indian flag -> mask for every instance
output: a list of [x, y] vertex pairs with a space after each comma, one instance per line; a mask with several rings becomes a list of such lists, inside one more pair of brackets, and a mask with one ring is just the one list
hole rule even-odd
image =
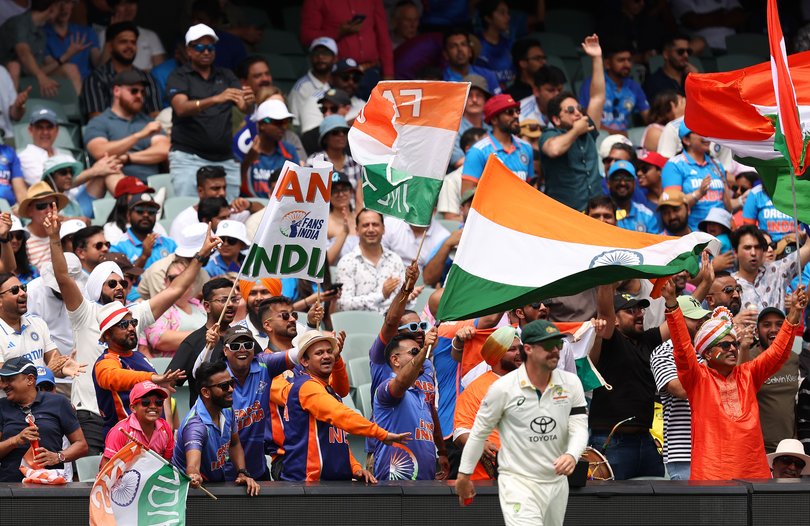
[[418, 81], [383, 81], [376, 86], [364, 108], [355, 120], [348, 137], [353, 158], [364, 168], [363, 194], [365, 207], [402, 219], [415, 226], [429, 226], [459, 128], [469, 89], [469, 83]]
[[94, 526], [131, 525], [172, 525], [179, 526], [185, 524], [185, 510], [189, 479], [170, 464], [146, 448], [134, 442], [130, 442], [110, 459], [98, 475], [90, 493], [90, 524]]
[[437, 315], [438, 320], [469, 319], [514, 308], [551, 297], [572, 295], [596, 286], [633, 278], [661, 278], [686, 270], [694, 275], [698, 271], [700, 254], [706, 246], [716, 255], [720, 242], [706, 233], [696, 232], [683, 237], [670, 237], [624, 230], [588, 217], [546, 196], [517, 178], [494, 156], [490, 156], [475, 195], [454, 261], [449, 273]]

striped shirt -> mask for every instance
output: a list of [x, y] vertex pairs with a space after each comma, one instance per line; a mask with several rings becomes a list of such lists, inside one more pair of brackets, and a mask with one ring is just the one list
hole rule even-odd
[[[667, 391], [666, 386], [670, 381], [678, 378], [673, 352], [672, 340], [668, 340], [653, 350], [650, 360], [651, 367], [657, 388], [659, 391], [663, 407], [664, 429], [663, 459], [665, 463], [682, 461], [691, 462], [691, 410], [688, 400], [675, 397]], [[697, 358], [702, 363], [702, 358]]]
[[42, 264], [51, 260], [50, 241], [48, 237], [40, 237], [35, 235], [28, 229], [30, 236], [26, 243], [26, 247], [30, 264], [37, 269], [41, 268]]
[[[101, 113], [112, 106], [113, 98], [113, 80], [117, 74], [111, 60], [94, 70], [84, 81], [80, 97], [80, 105], [83, 115], [87, 115], [91, 113]], [[155, 81], [151, 74], [133, 67], [134, 70], [138, 71], [144, 76], [146, 83], [144, 98], [143, 112], [149, 115], [155, 114], [160, 111], [162, 107], [159, 90]]]

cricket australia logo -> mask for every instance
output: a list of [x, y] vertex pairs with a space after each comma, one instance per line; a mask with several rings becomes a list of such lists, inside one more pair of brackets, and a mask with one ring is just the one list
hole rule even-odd
[[639, 252], [622, 249], [616, 249], [604, 252], [593, 258], [589, 266], [591, 268], [606, 266], [630, 266], [641, 265], [644, 260], [643, 255]]

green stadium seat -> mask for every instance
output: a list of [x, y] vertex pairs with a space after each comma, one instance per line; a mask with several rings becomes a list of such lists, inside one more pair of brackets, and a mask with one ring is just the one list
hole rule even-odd
[[362, 414], [360, 410], [356, 407], [355, 403], [352, 397], [350, 395], [343, 398], [342, 397], [343, 404], [350, 408], [351, 409], [361, 414]]
[[358, 386], [355, 394], [356, 398], [355, 400], [363, 415], [367, 419], [371, 417], [373, 404], [373, 400], [371, 394], [371, 382]]
[[98, 226], [103, 226], [107, 221], [108, 216], [115, 206], [116, 198], [102, 198], [100, 199], [95, 199], [92, 204], [94, 214], [94, 218], [92, 220], [92, 224]]
[[165, 200], [163, 207], [163, 218], [171, 221], [182, 211], [191, 206], [196, 205], [199, 201], [199, 197], [183, 196], [174, 196]]
[[149, 359], [155, 370], [158, 374], [163, 374], [166, 370], [168, 366], [171, 361], [171, 357], [154, 357]]
[[575, 58], [579, 56], [579, 46], [569, 35], [552, 32], [540, 32], [536, 33], [531, 33], [529, 37], [538, 39], [544, 51], [547, 55], [555, 55], [563, 58], [570, 57]]
[[431, 294], [436, 290], [432, 287], [426, 286], [417, 298], [413, 310], [421, 316], [423, 310], [427, 304]]
[[261, 53], [289, 55], [304, 55], [305, 53], [298, 40], [298, 31], [284, 31], [264, 28], [261, 41], [256, 45], [256, 50]]
[[336, 312], [331, 315], [333, 326], [335, 331], [344, 330], [348, 335], [356, 333], [362, 333], [371, 334], [378, 333], [382, 326], [384, 317], [381, 313], [369, 311], [342, 311]]
[[[77, 122], [81, 120], [81, 116], [79, 108], [79, 97], [72, 85], [68, 80], [60, 78], [56, 80], [59, 82], [59, 88], [56, 96], [50, 100], [61, 105], [61, 112], [57, 112], [69, 120]], [[36, 78], [30, 77], [21, 77], [18, 89], [22, 90], [32, 85], [32, 94], [39, 94], [39, 86]]]
[[171, 182], [171, 174], [167, 173], [163, 173], [161, 174], [157, 174], [147, 177], [147, 185], [157, 190], [161, 188], [166, 188], [166, 195], [167, 199], [173, 197], [174, 197], [174, 190], [173, 186]]
[[367, 383], [370, 384], [371, 380], [370, 364], [368, 356], [364, 357], [360, 357], [349, 360], [347, 364], [347, 372], [349, 377], [350, 385], [357, 388], [359, 390], [362, 385]]
[[754, 55], [748, 54], [730, 54], [716, 57], [717, 70], [721, 72], [736, 70], [755, 65], [763, 62], [763, 59]]
[[628, 137], [635, 147], [639, 148], [643, 147], [641, 140], [646, 129], [646, 126], [641, 126], [628, 129]]
[[294, 64], [290, 59], [290, 57], [279, 54], [265, 54], [264, 56], [268, 61], [271, 73], [275, 84], [277, 80], [284, 80], [293, 81], [297, 80], [300, 76]]
[[184, 420], [189, 410], [190, 391], [188, 383], [181, 386], [175, 386], [176, 393], [171, 394], [175, 401], [176, 409], [180, 423]]
[[585, 37], [595, 33], [596, 21], [592, 13], [569, 9], [554, 9], [546, 12], [545, 19], [545, 26], [548, 30], [571, 37], [575, 42], [579, 42], [583, 41]]
[[102, 455], [93, 455], [80, 458], [74, 461], [76, 474], [77, 474], [79, 482], [94, 482], [99, 471], [99, 467]]
[[356, 358], [364, 358], [368, 362], [369, 351], [378, 334], [370, 333], [347, 333], [346, 340], [341, 355], [346, 363], [347, 362]]
[[569, 59], [567, 60], [557, 56], [547, 54], [547, 65], [555, 67], [563, 71], [569, 84], [575, 77], [577, 73], [577, 61]]
[[770, 53], [768, 37], [764, 34], [760, 33], [739, 33], [726, 36], [726, 50], [728, 54], [748, 54], [760, 57], [761, 61], [765, 61], [769, 59]]

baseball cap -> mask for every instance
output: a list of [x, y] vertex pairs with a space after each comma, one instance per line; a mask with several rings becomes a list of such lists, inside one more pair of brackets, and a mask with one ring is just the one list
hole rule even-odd
[[169, 394], [168, 390], [150, 381], [143, 381], [136, 384], [135, 385], [130, 392], [129, 399], [131, 405], [136, 403], [146, 396], [152, 393], [159, 393], [162, 398], [168, 398]]
[[97, 319], [99, 326], [100, 335], [102, 335], [131, 312], [119, 301], [113, 301], [113, 302], [103, 305], [98, 312]]
[[657, 208], [659, 209], [664, 206], [669, 206], [676, 207], [687, 204], [686, 197], [681, 191], [677, 190], [671, 190], [673, 191], [668, 191], [661, 194]]
[[113, 78], [113, 86], [126, 86], [138, 84], [148, 85], [148, 82], [144, 74], [140, 70], [134, 69], [121, 71]]
[[309, 330], [297, 336], [293, 342], [294, 346], [299, 349], [298, 355], [299, 359], [304, 356], [309, 348], [314, 344], [321, 341], [325, 341], [329, 342], [333, 350], [337, 350], [337, 341], [333, 336], [328, 336], [317, 330]]
[[777, 314], [781, 319], [785, 319], [786, 317], [785, 313], [781, 310], [775, 307], [767, 307], [760, 311], [757, 318], [757, 323], [760, 323], [765, 316], [769, 314]]
[[774, 250], [775, 255], [778, 259], [782, 256], [787, 256], [796, 251], [796, 238], [794, 233], [788, 233], [783, 238], [778, 241]]
[[156, 190], [148, 186], [138, 178], [133, 176], [126, 176], [119, 180], [114, 189], [114, 197], [117, 198], [123, 195], [133, 195], [141, 193], [154, 193]]
[[269, 99], [260, 104], [253, 116], [250, 118], [254, 122], [259, 122], [266, 118], [273, 120], [285, 120], [295, 117], [288, 109], [285, 103], [282, 101], [274, 99]]
[[612, 163], [608, 171], [608, 180], [615, 174], [619, 172], [626, 172], [631, 175], [635, 180], [636, 176], [636, 172], [635, 168], [631, 162], [623, 160], [617, 160]]
[[327, 134], [335, 130], [340, 129], [348, 130], [349, 126], [345, 118], [340, 115], [330, 115], [323, 119], [319, 126], [319, 142], [323, 141]]
[[49, 383], [55, 386], [55, 378], [53, 373], [47, 366], [42, 368], [37, 368], [38, 374], [36, 382], [36, 386], [38, 387], [43, 384]]
[[54, 111], [49, 108], [41, 108], [34, 111], [31, 115], [30, 120], [30, 124], [34, 124], [41, 121], [45, 121], [49, 122], [54, 125], [57, 125], [59, 119], [57, 115]]
[[332, 176], [332, 186], [339, 185], [345, 185], [352, 186], [350, 180], [347, 175], [343, 172], [339, 171], [333, 171]]
[[212, 37], [215, 43], [220, 39], [217, 36], [215, 31], [210, 27], [204, 24], [197, 24], [190, 27], [185, 34], [185, 42], [188, 46], [190, 43], [206, 36]]
[[76, 219], [71, 219], [61, 223], [59, 235], [60, 239], [64, 239], [65, 237], [73, 234], [87, 226], [83, 221]]
[[488, 99], [484, 106], [484, 118], [485, 122], [489, 122], [492, 118], [505, 111], [514, 108], [520, 109], [520, 104], [514, 100], [512, 96], [507, 94], [499, 94]]
[[43, 170], [42, 179], [44, 180], [53, 173], [62, 169], [69, 168], [73, 170], [73, 177], [79, 176], [83, 169], [83, 165], [70, 155], [66, 154], [57, 154], [47, 159], [43, 164]]
[[227, 330], [223, 336], [223, 341], [224, 345], [228, 345], [240, 339], [247, 339], [253, 341], [255, 346], [258, 346], [258, 344], [255, 340], [251, 331], [247, 327], [243, 326], [232, 326]]
[[521, 341], [526, 344], [538, 343], [555, 339], [559, 339], [570, 334], [560, 332], [556, 325], [548, 320], [539, 319], [529, 323], [523, 327], [521, 334]]
[[616, 134], [611, 134], [604, 139], [599, 146], [598, 151], [600, 159], [604, 159], [608, 157], [610, 152], [614, 145], [621, 143], [627, 145], [631, 147], [633, 146], [632, 142], [626, 137], [622, 135]]
[[338, 55], [338, 47], [335, 40], [329, 37], [318, 37], [312, 41], [309, 47], [309, 52], [313, 51], [316, 47], [324, 47], [331, 51], [333, 55]]
[[5, 377], [12, 376], [19, 374], [29, 374], [38, 375], [38, 369], [29, 359], [22, 357], [15, 357], [6, 361], [0, 369], [0, 375]]
[[657, 152], [647, 152], [645, 155], [639, 158], [640, 162], [649, 164], [657, 167], [662, 170], [668, 159]]
[[724, 209], [720, 208], [711, 208], [709, 211], [705, 219], [699, 222], [698, 226], [699, 230], [704, 231], [708, 223], [711, 222], [719, 224], [730, 231], [732, 227], [733, 217], [731, 213]]
[[100, 257], [100, 262], [111, 261], [117, 264], [122, 272], [126, 274], [138, 276], [144, 273], [145, 269], [134, 266], [132, 262], [127, 258], [125, 254], [117, 252], [107, 252]]
[[333, 73], [337, 74], [341, 74], [351, 72], [356, 72], [363, 73], [357, 62], [352, 58], [346, 58], [338, 61], [335, 65], [333, 69]]
[[482, 91], [487, 97], [491, 97], [492, 94], [485, 78], [479, 75], [475, 74], [469, 74], [462, 78], [462, 82], [468, 82], [471, 84], [470, 89], [476, 88]]
[[160, 206], [155, 200], [153, 196], [148, 191], [143, 193], [135, 194], [130, 197], [128, 201], [128, 208], [131, 209], [136, 206], [140, 204], [147, 204], [155, 207], [160, 209]]
[[632, 294], [616, 292], [614, 295], [614, 311], [629, 309], [637, 306], [641, 308], [647, 308], [651, 305], [648, 299], [639, 299]]
[[331, 102], [339, 106], [351, 105], [351, 99], [347, 92], [341, 89], [332, 88], [325, 92], [325, 94], [317, 101], [319, 105], [325, 102]]
[[221, 220], [216, 231], [216, 236], [221, 238], [224, 237], [230, 237], [239, 240], [247, 246], [251, 246], [251, 240], [248, 239], [246, 227], [244, 223], [240, 221], [228, 220]]
[[190, 258], [197, 254], [200, 249], [203, 245], [208, 231], [208, 224], [200, 222], [186, 226], [182, 229], [180, 235], [175, 239], [177, 246], [175, 250], [175, 255], [181, 257]]
[[681, 139], [693, 132], [686, 126], [685, 121], [681, 121], [680, 126], [679, 124], [678, 135], [680, 139]]
[[682, 295], [677, 297], [677, 302], [681, 310], [684, 317], [694, 320], [698, 320], [712, 314], [712, 312], [703, 308], [700, 302], [699, 302], [693, 297], [689, 295]]

